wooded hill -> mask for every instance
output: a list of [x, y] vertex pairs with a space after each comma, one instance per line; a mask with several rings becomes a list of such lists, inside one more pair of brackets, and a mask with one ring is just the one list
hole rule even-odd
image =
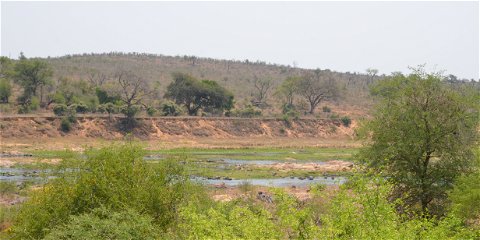
[[382, 77], [364, 74], [335, 72], [327, 69], [305, 69], [282, 65], [257, 62], [229, 60], [223, 60], [190, 56], [169, 56], [133, 53], [106, 53], [98, 54], [69, 55], [57, 58], [45, 58], [54, 70], [54, 78], [65, 77], [75, 80], [81, 79], [90, 80], [112, 77], [118, 69], [128, 69], [150, 81], [160, 83], [160, 92], [164, 93], [168, 84], [172, 82], [172, 72], [178, 72], [187, 73], [197, 78], [213, 80], [229, 90], [234, 94], [237, 104], [244, 104], [256, 99], [257, 90], [254, 84], [255, 80], [270, 80], [272, 85], [267, 93], [267, 103], [278, 109], [281, 102], [274, 96], [275, 89], [288, 77], [299, 76], [307, 73], [316, 74], [329, 73], [341, 87], [341, 92], [337, 101], [327, 105], [338, 105], [342, 110], [345, 108], [363, 112], [370, 107], [372, 102], [368, 92], [368, 85]]

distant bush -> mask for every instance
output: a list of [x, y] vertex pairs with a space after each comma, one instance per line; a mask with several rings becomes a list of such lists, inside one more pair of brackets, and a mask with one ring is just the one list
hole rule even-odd
[[75, 109], [77, 113], [87, 113], [89, 110], [88, 106], [86, 104], [82, 103], [78, 103], [77, 105], [76, 103], [76, 107]]
[[135, 115], [141, 111], [141, 107], [138, 105], [133, 105], [129, 107], [126, 105], [120, 107], [120, 112], [126, 116], [128, 118], [134, 118]]
[[338, 119], [341, 117], [337, 114], [333, 113], [328, 117], [331, 119]]
[[324, 111], [322, 112], [329, 113], [331, 112], [331, 108], [327, 107], [329, 106], [325, 106], [321, 109]]
[[52, 97], [52, 99], [53, 103], [60, 104], [66, 104], [66, 100], [63, 94], [59, 92], [55, 92]]
[[246, 118], [257, 117], [262, 116], [262, 112], [260, 109], [249, 104], [250, 105], [248, 105], [241, 109], [235, 109], [232, 113], [231, 115], [237, 117], [248, 117]]
[[100, 106], [99, 104], [96, 110], [98, 113], [106, 113], [106, 108], [104, 104], [101, 104]]
[[342, 123], [345, 127], [349, 127], [351, 123], [351, 121], [350, 117], [346, 116], [345, 116], [341, 118]]
[[119, 112], [119, 107], [116, 105], [110, 102], [100, 105], [101, 106], [105, 109], [105, 113], [106, 112], [109, 114], [114, 114]]
[[40, 106], [40, 102], [38, 98], [34, 96], [30, 98], [24, 96], [20, 96], [18, 100], [19, 104], [20, 102], [20, 106], [18, 112], [18, 113], [23, 114], [31, 112], [37, 110]]
[[62, 118], [61, 122], [60, 127], [63, 132], [69, 132], [72, 128], [71, 124], [72, 125], [71, 121], [67, 118], [69, 117], [64, 117], [66, 118]]
[[285, 114], [283, 116], [282, 114], [282, 119], [285, 124], [288, 128], [290, 128], [292, 123], [291, 120], [290, 116], [289, 116]]
[[67, 113], [68, 107], [64, 104], [57, 104], [53, 107], [53, 111], [56, 116], [63, 116]]
[[157, 111], [154, 107], [150, 106], [148, 107], [147, 107], [146, 111], [149, 117], [150, 116], [154, 116]]
[[181, 106], [171, 101], [167, 101], [169, 102], [164, 103], [161, 105], [162, 115], [165, 116], [178, 116], [182, 114], [183, 114], [183, 110]]
[[9, 97], [11, 96], [12, 92], [12, 86], [10, 82], [10, 80], [4, 78], [0, 78], [0, 101], [3, 103], [8, 103], [9, 101]]

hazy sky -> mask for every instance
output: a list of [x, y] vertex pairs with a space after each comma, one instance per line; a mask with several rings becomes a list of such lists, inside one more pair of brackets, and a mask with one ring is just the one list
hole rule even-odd
[[396, 71], [406, 71], [407, 67], [425, 63], [431, 69], [442, 70], [466, 78], [479, 78], [479, 2], [1, 2], [1, 54], [16, 58], [21, 50], [29, 57], [58, 56], [75, 53], [120, 51], [158, 53], [168, 55], [191, 55], [224, 59], [255, 60], [292, 65], [294, 61], [301, 67], [363, 72], [369, 67], [378, 68], [382, 74]]

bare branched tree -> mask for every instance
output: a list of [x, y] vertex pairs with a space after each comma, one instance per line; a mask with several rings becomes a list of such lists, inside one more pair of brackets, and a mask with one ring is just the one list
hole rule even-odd
[[272, 81], [268, 79], [262, 80], [255, 78], [254, 81], [254, 86], [256, 90], [255, 99], [259, 104], [265, 103], [269, 93], [273, 86]]
[[88, 76], [87, 76], [91, 85], [96, 87], [100, 87], [108, 80], [108, 76], [106, 74], [97, 72], [96, 71], [93, 71], [89, 72]]
[[121, 70], [116, 73], [114, 77], [115, 82], [118, 84], [116, 91], [124, 105], [122, 112], [126, 117], [127, 123], [127, 127], [133, 127], [135, 122], [135, 116], [139, 111], [141, 106], [145, 106], [144, 102], [147, 97], [155, 94], [157, 90], [156, 88], [152, 88], [145, 79], [137, 75], [130, 71]]
[[307, 74], [302, 77], [298, 82], [298, 94], [305, 98], [308, 102], [310, 106], [309, 114], [313, 114], [316, 108], [321, 101], [335, 99], [338, 95], [339, 89], [333, 78], [327, 74], [317, 76], [313, 74]]

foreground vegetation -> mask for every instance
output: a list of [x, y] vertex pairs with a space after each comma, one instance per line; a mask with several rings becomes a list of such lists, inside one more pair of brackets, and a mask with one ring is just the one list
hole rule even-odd
[[[308, 239], [361, 239], [365, 238], [390, 239], [471, 239], [480, 237], [478, 226], [471, 221], [478, 217], [479, 210], [470, 207], [476, 199], [473, 189], [478, 193], [478, 185], [472, 186], [471, 181], [478, 183], [478, 174], [469, 175], [459, 180], [449, 196], [451, 204], [445, 205], [444, 217], [434, 217], [423, 215], [408, 215], [397, 211], [398, 201], [392, 202], [388, 200], [393, 186], [382, 177], [366, 172], [350, 178], [349, 182], [333, 193], [324, 191], [322, 187], [312, 188], [312, 198], [302, 202], [280, 189], [270, 189], [272, 203], [255, 198], [256, 193], [246, 193], [244, 197], [225, 203], [211, 201], [207, 194], [207, 189], [190, 181], [182, 165], [175, 161], [163, 161], [155, 166], [143, 160], [144, 151], [134, 143], [87, 151], [87, 158], [68, 157], [60, 168], [61, 175], [39, 189], [31, 191], [29, 198], [18, 210], [12, 208], [7, 218], [14, 224], [2, 233], [5, 238], [20, 239], [174, 239], [236, 238], [251, 239], [293, 238]], [[467, 215], [462, 209], [469, 209]]]

